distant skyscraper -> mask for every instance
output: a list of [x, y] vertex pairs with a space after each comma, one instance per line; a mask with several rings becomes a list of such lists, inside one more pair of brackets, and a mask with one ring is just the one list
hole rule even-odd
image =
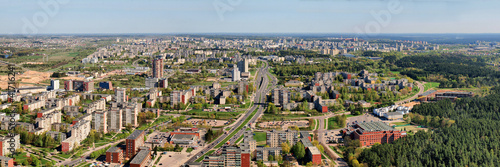
[[53, 90], [55, 90], [59, 89], [59, 80], [51, 80], [51, 86]]
[[240, 81], [240, 72], [237, 65], [235, 63], [234, 65], [232, 75], [233, 82], [238, 81]]
[[243, 59], [242, 61], [238, 62], [239, 71], [242, 72], [249, 72], [248, 68], [248, 64], [249, 64], [247, 59]]
[[163, 78], [163, 59], [159, 58], [160, 59], [155, 59], [153, 62], [153, 78]]
[[126, 102], [127, 100], [126, 93], [126, 89], [124, 88], [120, 88], [116, 89], [116, 102]]

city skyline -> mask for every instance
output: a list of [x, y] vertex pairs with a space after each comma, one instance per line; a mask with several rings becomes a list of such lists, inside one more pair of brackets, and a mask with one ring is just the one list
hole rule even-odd
[[286, 1], [280, 0], [268, 2], [260, 1], [226, 1], [222, 0], [204, 1], [200, 0], [182, 1], [171, 0], [165, 1], [150, 0], [145, 3], [141, 1], [99, 1], [76, 1], [58, 0], [32, 2], [1, 0], [4, 5], [5, 16], [0, 20], [8, 24], [0, 27], [0, 34], [25, 34], [29, 35], [44, 34], [105, 34], [166, 33], [341, 33], [368, 34], [407, 33], [499, 33], [500, 18], [494, 16], [500, 13], [494, 7], [500, 5], [500, 2], [490, 1], [471, 2], [467, 1], [439, 1], [435, 2], [423, 1], [392, 0], [384, 1], [326, 1], [316, 0]]

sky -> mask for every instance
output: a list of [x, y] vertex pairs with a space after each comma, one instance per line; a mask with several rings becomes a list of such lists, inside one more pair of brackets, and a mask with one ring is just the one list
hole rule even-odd
[[368, 34], [391, 33], [500, 33], [500, 1], [496, 0], [355, 0], [77, 0], [0, 0], [2, 13], [0, 17], [0, 34], [116, 34], [139, 33], [347, 33]]

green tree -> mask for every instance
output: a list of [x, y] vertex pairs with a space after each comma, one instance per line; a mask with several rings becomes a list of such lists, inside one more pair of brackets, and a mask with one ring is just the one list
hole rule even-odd
[[289, 144], [288, 141], [287, 142], [281, 143], [282, 152], [285, 154], [286, 154], [290, 153], [290, 149], [291, 149]]

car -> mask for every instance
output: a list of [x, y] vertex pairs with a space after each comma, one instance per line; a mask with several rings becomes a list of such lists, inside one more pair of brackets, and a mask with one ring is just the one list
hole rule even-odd
[[169, 155], [169, 157], [172, 157], [172, 155]]

